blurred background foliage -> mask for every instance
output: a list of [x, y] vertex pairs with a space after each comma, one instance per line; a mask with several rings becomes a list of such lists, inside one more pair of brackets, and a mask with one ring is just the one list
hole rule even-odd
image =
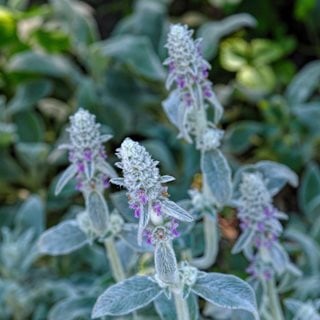
[[[105, 260], [99, 246], [95, 250], [83, 249], [69, 257], [44, 259], [37, 256], [35, 242], [40, 232], [61, 220], [74, 217], [82, 198], [74, 190], [72, 183], [56, 198], [53, 193], [57, 178], [67, 163], [67, 156], [57, 149], [57, 145], [66, 140], [65, 130], [69, 116], [79, 107], [86, 108], [96, 115], [104, 131], [112, 133], [115, 138], [106, 146], [111, 162], [115, 160], [112, 155], [124, 137], [130, 136], [142, 142], [154, 157], [160, 161], [163, 172], [178, 177], [170, 189], [173, 199], [180, 200], [185, 197], [199, 170], [199, 156], [192, 146], [176, 139], [176, 131], [166, 118], [160, 104], [167, 94], [164, 84], [167, 70], [161, 65], [166, 56], [164, 45], [170, 22], [186, 23], [196, 30], [196, 36], [203, 37], [203, 53], [212, 65], [211, 76], [218, 96], [225, 108], [223, 123], [226, 133], [223, 147], [234, 167], [264, 159], [274, 160], [286, 164], [297, 172], [302, 179], [299, 191], [288, 188], [278, 197], [279, 205], [293, 217], [290, 248], [294, 254], [301, 246], [306, 253], [305, 258], [299, 256], [302, 266], [308, 270], [308, 277], [319, 277], [320, 205], [320, 173], [319, 169], [320, 121], [320, 0], [314, 0], [136, 0], [92, 0], [88, 1], [64, 0], [38, 1], [16, 0], [0, 0], [0, 225], [2, 229], [0, 247], [0, 319], [44, 319], [50, 309], [50, 319], [61, 319], [60, 315], [71, 310], [86, 318], [96, 294], [94, 274], [103, 274]], [[228, 253], [236, 231], [234, 220], [227, 211], [221, 221], [227, 251], [222, 251], [219, 263], [220, 270], [236, 270], [241, 261], [239, 257], [230, 257]], [[301, 238], [297, 232], [304, 232], [310, 235], [306, 244]], [[104, 284], [111, 280], [108, 273], [100, 282]], [[71, 314], [64, 319], [77, 319]], [[85, 299], [80, 292], [87, 292]], [[311, 291], [303, 294], [309, 297]]]

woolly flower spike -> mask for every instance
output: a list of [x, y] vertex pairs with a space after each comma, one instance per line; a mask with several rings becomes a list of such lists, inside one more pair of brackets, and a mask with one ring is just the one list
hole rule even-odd
[[157, 167], [158, 162], [153, 160], [145, 148], [127, 137], [117, 151], [117, 156], [121, 161], [116, 164], [123, 172], [123, 178], [113, 178], [111, 182], [120, 186], [124, 186], [128, 190], [129, 204], [134, 211], [134, 216], [139, 219], [138, 242], [141, 245], [143, 232], [146, 228], [150, 220], [155, 225], [162, 225], [168, 217], [173, 218], [178, 220], [189, 221], [193, 220], [192, 216], [176, 204], [168, 199], [167, 188], [162, 184], [175, 180], [170, 176], [161, 176]]
[[66, 148], [69, 152], [69, 160], [71, 163], [61, 176], [56, 186], [55, 194], [58, 195], [68, 182], [75, 177], [77, 182], [76, 188], [83, 193], [86, 201], [86, 208], [89, 214], [92, 223], [98, 232], [103, 232], [106, 228], [106, 224], [108, 213], [108, 209], [102, 194], [103, 190], [108, 187], [110, 178], [117, 177], [115, 170], [106, 162], [106, 155], [104, 150], [103, 143], [109, 140], [112, 136], [108, 135], [101, 135], [99, 130], [101, 125], [95, 122], [95, 116], [85, 110], [80, 108], [74, 115], [70, 117], [71, 126], [67, 129], [70, 137], [70, 144], [60, 146], [60, 148]]
[[69, 160], [71, 164], [62, 175], [56, 187], [56, 194], [59, 194], [65, 185], [75, 176], [77, 180], [77, 189], [84, 192], [92, 190], [92, 189], [101, 191], [109, 185], [109, 178], [117, 176], [114, 170], [105, 160], [106, 156], [104, 149], [103, 143], [109, 140], [112, 136], [108, 135], [101, 135], [99, 131], [100, 125], [95, 122], [95, 116], [91, 114], [87, 111], [80, 108], [74, 115], [70, 117], [71, 126], [66, 130], [69, 132], [70, 140], [70, 144], [59, 146], [69, 150]]
[[[170, 57], [163, 63], [169, 65], [169, 75], [167, 81], [167, 87], [170, 88], [174, 81], [178, 87], [182, 89], [190, 85], [194, 84], [195, 81], [204, 80], [207, 78], [210, 66], [207, 61], [202, 58], [200, 47], [201, 39], [194, 41], [192, 38], [193, 30], [188, 30], [187, 26], [178, 24], [171, 26], [166, 46]], [[203, 86], [204, 92], [207, 88], [206, 95], [211, 96], [211, 89], [209, 84], [208, 88]]]
[[168, 89], [174, 89], [171, 93], [168, 99], [164, 101], [163, 105], [170, 118], [180, 130], [180, 136], [192, 143], [191, 135], [195, 136], [197, 149], [205, 150], [217, 148], [220, 144], [221, 134], [220, 130], [216, 129], [214, 124], [208, 121], [205, 114], [208, 104], [214, 107], [215, 123], [220, 120], [222, 113], [222, 108], [215, 95], [212, 89], [212, 85], [208, 78], [209, 63], [202, 57], [200, 45], [201, 45], [201, 39], [193, 40], [192, 37], [193, 31], [188, 29], [185, 25], [176, 24], [171, 26], [166, 46], [169, 56], [164, 63], [169, 69], [166, 85]]
[[288, 217], [283, 213], [278, 211], [272, 204], [272, 198], [260, 173], [244, 173], [242, 179], [240, 186], [240, 195], [238, 212], [238, 216], [240, 220], [240, 226], [242, 233], [233, 249], [233, 253], [237, 253], [243, 250], [248, 259], [252, 262], [247, 270], [253, 278], [267, 280], [271, 279], [275, 272], [281, 274], [286, 268], [289, 263], [288, 257], [278, 240], [282, 232], [282, 227], [279, 219], [285, 219]]

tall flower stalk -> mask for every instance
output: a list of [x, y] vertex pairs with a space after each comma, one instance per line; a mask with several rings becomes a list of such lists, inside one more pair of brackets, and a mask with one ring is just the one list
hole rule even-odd
[[161, 316], [167, 307], [177, 320], [188, 320], [198, 317], [197, 295], [201, 297], [226, 308], [243, 309], [252, 314], [255, 320], [259, 319], [256, 309], [255, 297], [252, 288], [243, 281], [235, 277], [221, 274], [200, 272], [196, 267], [190, 265], [185, 262], [178, 266], [177, 258], [171, 242], [179, 236], [178, 226], [180, 221], [190, 222], [194, 217], [174, 202], [168, 199], [169, 195], [165, 183], [174, 180], [169, 176], [161, 176], [158, 167], [158, 162], [153, 160], [145, 148], [129, 138], [125, 138], [117, 152], [120, 162], [116, 165], [123, 170], [123, 178], [113, 178], [111, 182], [126, 188], [129, 204], [135, 217], [139, 219], [138, 242], [145, 242], [153, 246], [155, 272], [153, 276], [144, 276], [136, 275], [107, 289], [98, 299], [93, 309], [92, 317], [97, 318], [107, 315], [116, 316], [128, 314], [154, 301], [157, 311]]
[[[201, 51], [201, 39], [193, 40], [193, 32], [184, 25], [177, 24], [171, 26], [166, 45], [168, 52], [168, 57], [163, 63], [168, 66], [168, 74], [166, 86], [171, 92], [167, 100], [162, 104], [170, 119], [179, 129], [178, 137], [195, 144], [196, 149], [201, 152], [202, 188], [198, 199], [192, 199], [193, 203], [199, 199], [204, 200], [200, 207], [206, 228], [204, 229], [205, 239], [205, 251], [203, 257], [194, 259], [192, 263], [196, 266], [204, 269], [210, 267], [215, 261], [218, 251], [218, 243], [219, 239], [216, 213], [226, 204], [231, 196], [231, 174], [230, 169], [223, 155], [219, 150], [223, 132], [217, 126], [221, 118], [223, 110], [212, 89], [212, 84], [208, 79], [210, 65], [203, 57]], [[219, 166], [226, 172], [217, 181], [216, 172], [212, 173], [212, 169]], [[208, 113], [211, 106], [214, 114], [213, 121], [209, 120]], [[204, 205], [209, 203], [209, 207]], [[192, 195], [197, 194], [193, 191]]]
[[[104, 149], [103, 143], [107, 142], [113, 136], [109, 135], [104, 135], [100, 133], [100, 124], [96, 123], [95, 116], [91, 114], [86, 110], [80, 108], [70, 119], [71, 125], [67, 130], [69, 133], [70, 143], [59, 146], [62, 150], [67, 148], [70, 164], [61, 176], [56, 186], [55, 194], [58, 195], [68, 182], [72, 179], [76, 179], [76, 189], [82, 193], [85, 199], [86, 211], [77, 217], [78, 224], [83, 231], [96, 237], [103, 239], [110, 230], [111, 225], [116, 229], [113, 225], [118, 223], [112, 218], [110, 222], [109, 208], [103, 194], [104, 190], [110, 186], [110, 179], [117, 176], [116, 172], [106, 160], [107, 156]], [[118, 281], [124, 280], [125, 276], [122, 265], [115, 246], [114, 237], [109, 237], [102, 242], [104, 242], [114, 277]]]
[[283, 320], [284, 318], [276, 286], [276, 279], [287, 271], [294, 270], [294, 266], [290, 263], [288, 255], [279, 240], [283, 230], [280, 220], [287, 219], [287, 215], [275, 208], [272, 202], [272, 196], [261, 173], [257, 172], [244, 172], [239, 186], [238, 211], [238, 216], [242, 233], [231, 252], [237, 253], [242, 251], [250, 263], [247, 271], [250, 276], [250, 281], [256, 289], [260, 285], [263, 290], [262, 302], [260, 307], [261, 313], [267, 320], [270, 316], [275, 320]]

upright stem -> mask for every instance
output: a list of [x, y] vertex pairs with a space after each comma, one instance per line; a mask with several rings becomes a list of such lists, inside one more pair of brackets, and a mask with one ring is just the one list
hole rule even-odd
[[176, 308], [177, 320], [191, 320], [187, 303], [188, 302], [184, 299], [183, 298], [181, 293], [174, 293], [174, 299]]
[[270, 306], [270, 310], [272, 314], [273, 318], [273, 320], [284, 320], [284, 316], [281, 307], [278, 294], [276, 288], [274, 279], [270, 279], [272, 280], [269, 280], [267, 285], [268, 291], [269, 300]]
[[191, 264], [198, 268], [202, 269], [206, 269], [214, 264], [217, 256], [218, 250], [218, 238], [219, 240], [218, 231], [218, 225], [216, 220], [217, 219], [208, 214], [205, 214], [203, 222], [204, 228], [205, 245], [204, 254], [202, 257], [194, 259]]
[[106, 239], [104, 243], [109, 262], [111, 266], [112, 273], [116, 281], [119, 282], [125, 279], [126, 278], [120, 258], [117, 251], [113, 237], [109, 237], [111, 238]]

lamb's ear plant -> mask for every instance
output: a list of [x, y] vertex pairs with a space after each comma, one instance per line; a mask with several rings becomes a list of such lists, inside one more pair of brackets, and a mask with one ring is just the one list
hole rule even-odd
[[[259, 307], [261, 318], [266, 319], [283, 320], [284, 316], [280, 302], [276, 284], [278, 279], [283, 276], [288, 272], [299, 276], [299, 270], [290, 262], [288, 254], [280, 242], [280, 237], [283, 231], [280, 221], [287, 218], [287, 215], [273, 206], [273, 197], [282, 187], [287, 179], [296, 186], [297, 179], [294, 173], [284, 166], [269, 162], [263, 162], [246, 168], [242, 168], [235, 176], [235, 189], [236, 187], [234, 202], [237, 208], [240, 225], [242, 232], [232, 250], [234, 254], [242, 252], [250, 262], [250, 266], [246, 269], [250, 276], [249, 281], [257, 291], [262, 290]], [[277, 168], [277, 175], [273, 176], [272, 168]], [[270, 171], [264, 169], [269, 167]]]
[[[153, 160], [145, 148], [127, 137], [117, 151], [117, 155], [121, 161], [116, 165], [123, 170], [123, 178], [113, 178], [111, 182], [126, 188], [129, 202], [135, 216], [139, 221], [139, 229], [137, 235], [139, 243], [146, 242], [153, 245], [154, 251], [154, 266], [155, 272], [153, 276], [141, 275], [136, 275], [110, 287], [99, 297], [93, 309], [92, 318], [98, 318], [104, 316], [118, 316], [128, 314], [146, 306], [154, 301], [157, 311], [162, 319], [174, 319], [183, 320], [198, 319], [197, 296], [223, 308], [238, 309], [246, 311], [249, 317], [259, 319], [256, 304], [254, 291], [247, 283], [234, 276], [216, 273], [206, 273], [200, 271], [195, 267], [182, 263], [179, 268], [172, 242], [179, 234], [177, 229], [180, 221], [192, 221], [193, 217], [175, 202], [170, 200], [165, 183], [174, 180], [169, 176], [161, 176], [157, 167], [158, 162]], [[168, 313], [168, 309], [173, 311]]]
[[74, 115], [70, 117], [71, 124], [68, 130], [70, 139], [70, 143], [61, 145], [60, 148], [67, 149], [70, 163], [69, 167], [64, 171], [57, 182], [55, 192], [57, 196], [70, 180], [76, 179], [76, 189], [82, 193], [85, 200], [85, 210], [77, 214], [76, 219], [67, 220], [49, 229], [43, 233], [39, 241], [40, 252], [46, 254], [55, 255], [68, 254], [95, 240], [104, 243], [114, 278], [118, 281], [125, 279], [125, 274], [115, 244], [115, 239], [121, 236], [122, 231], [129, 228], [125, 223], [121, 216], [115, 211], [110, 215], [107, 203], [103, 194], [104, 190], [109, 187], [110, 179], [117, 176], [116, 172], [106, 160], [106, 155], [103, 144], [112, 137], [109, 135], [104, 135], [100, 133], [100, 124], [96, 123], [95, 116], [85, 110], [80, 108]]
[[184, 25], [177, 24], [171, 26], [167, 41], [168, 57], [164, 63], [169, 68], [166, 84], [167, 89], [172, 89], [169, 96], [162, 105], [170, 120], [179, 130], [179, 136], [189, 143], [193, 143], [201, 155], [202, 190], [191, 190], [190, 194], [196, 210], [201, 212], [203, 219], [205, 243], [204, 257], [193, 259], [192, 264], [202, 269], [208, 268], [215, 262], [218, 251], [219, 236], [217, 222], [217, 212], [223, 208], [229, 201], [232, 194], [231, 171], [227, 161], [219, 148], [224, 131], [217, 127], [223, 113], [223, 109], [212, 89], [212, 84], [208, 78], [210, 65], [203, 57], [201, 51], [201, 39], [193, 40], [192, 36], [193, 32]]
[[306, 319], [311, 320], [320, 320], [320, 300], [309, 300], [305, 302], [294, 299], [288, 299], [284, 301], [287, 308], [294, 317], [293, 316], [292, 320], [302, 320]]

